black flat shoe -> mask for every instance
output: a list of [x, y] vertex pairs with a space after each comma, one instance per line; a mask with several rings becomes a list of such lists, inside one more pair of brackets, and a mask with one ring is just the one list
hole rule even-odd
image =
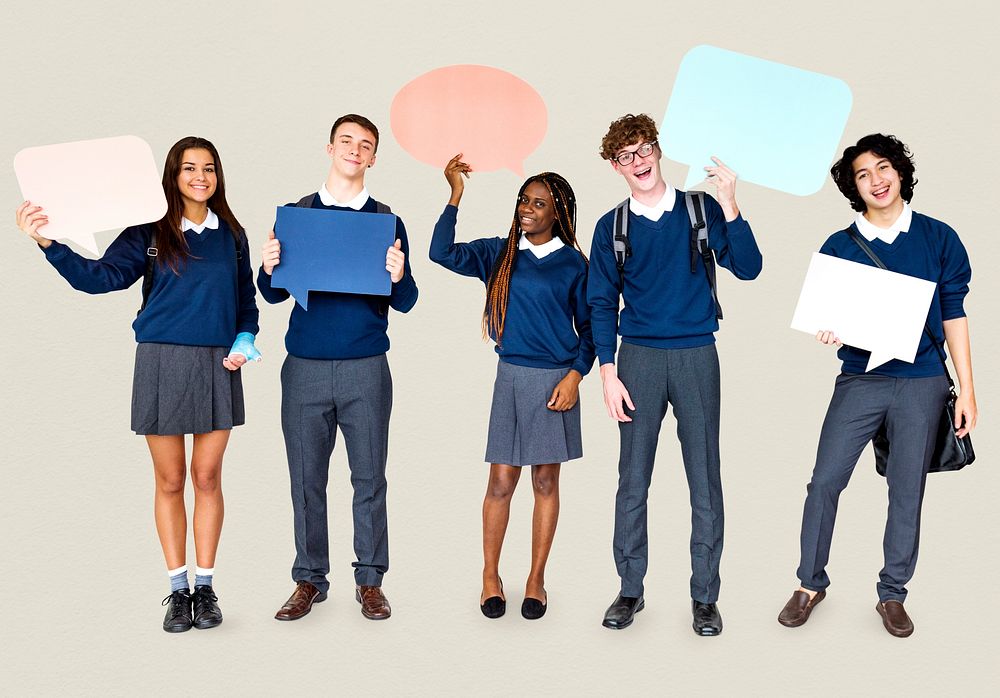
[[[495, 619], [503, 616], [506, 611], [506, 600], [501, 596], [493, 596], [488, 598], [480, 605], [481, 611], [487, 618]], [[500, 580], [501, 593], [503, 588], [502, 580]]]
[[623, 629], [631, 625], [634, 619], [634, 615], [644, 609], [644, 599], [642, 596], [638, 597], [629, 597], [623, 596], [619, 593], [615, 600], [607, 610], [604, 617], [602, 626], [613, 629]]
[[540, 618], [545, 615], [547, 608], [547, 593], [546, 596], [546, 603], [531, 597], [527, 597], [523, 600], [521, 608], [521, 614], [523, 618], [530, 620], [535, 620]]
[[175, 591], [164, 598], [161, 605], [168, 607], [163, 622], [163, 630], [172, 633], [184, 632], [192, 628], [192, 609], [190, 592], [186, 589]]
[[692, 605], [693, 621], [692, 626], [696, 634], [700, 636], [716, 636], [721, 634], [723, 626], [721, 616], [715, 603], [708, 604], [692, 600]]
[[196, 586], [192, 596], [193, 608], [193, 627], [197, 629], [206, 629], [218, 626], [222, 623], [223, 617], [220, 608], [216, 603], [218, 599], [211, 586], [207, 585]]

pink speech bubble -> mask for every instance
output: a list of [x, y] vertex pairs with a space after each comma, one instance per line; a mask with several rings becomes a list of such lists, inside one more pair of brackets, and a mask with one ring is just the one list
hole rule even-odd
[[524, 177], [523, 160], [541, 143], [547, 128], [547, 109], [540, 95], [527, 83], [515, 75], [492, 67], [475, 65], [455, 65], [433, 70], [414, 79], [399, 90], [392, 103], [390, 114], [391, 127], [396, 140], [418, 161], [442, 168], [459, 151], [476, 172], [508, 169]]
[[95, 254], [99, 253], [93, 233], [156, 221], [166, 213], [167, 205], [160, 179], [150, 146], [143, 140], [132, 135], [26, 148], [17, 153], [14, 159], [14, 168], [24, 199], [43, 207], [49, 221], [38, 233], [50, 239], [71, 240]]

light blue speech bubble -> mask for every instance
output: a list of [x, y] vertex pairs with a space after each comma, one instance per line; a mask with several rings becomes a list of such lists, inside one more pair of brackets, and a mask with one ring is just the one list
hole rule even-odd
[[845, 81], [825, 75], [703, 44], [688, 51], [682, 60], [661, 128], [660, 145], [666, 157], [690, 166], [684, 189], [690, 189], [705, 179], [704, 165], [712, 165], [711, 156], [717, 156], [743, 180], [804, 197], [821, 189], [839, 144], [852, 104], [852, 94]]

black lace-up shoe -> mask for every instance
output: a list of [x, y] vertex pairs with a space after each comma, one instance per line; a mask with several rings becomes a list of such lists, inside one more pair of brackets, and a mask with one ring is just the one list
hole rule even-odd
[[161, 605], [168, 607], [163, 622], [163, 631], [174, 633], [184, 632], [192, 628], [192, 605], [190, 592], [186, 589], [175, 591], [164, 598]]
[[218, 598], [210, 585], [196, 586], [192, 597], [193, 603], [193, 626], [197, 629], [205, 629], [215, 627], [222, 623], [223, 617], [217, 602]]
[[695, 633], [700, 636], [718, 636], [722, 631], [723, 626], [721, 616], [716, 603], [703, 603], [692, 599], [692, 605], [693, 621], [692, 625]]

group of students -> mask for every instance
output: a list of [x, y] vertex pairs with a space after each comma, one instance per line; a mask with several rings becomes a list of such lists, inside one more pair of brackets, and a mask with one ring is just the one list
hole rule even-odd
[[[518, 191], [508, 235], [456, 243], [457, 212], [472, 168], [457, 154], [443, 170], [451, 193], [430, 240], [430, 260], [486, 284], [482, 331], [495, 342], [498, 359], [485, 457], [491, 468], [483, 508], [482, 614], [497, 619], [507, 608], [498, 566], [513, 494], [523, 467], [530, 466], [534, 498], [531, 563], [520, 613], [529, 620], [544, 616], [548, 602], [544, 574], [558, 519], [560, 463], [582, 457], [578, 385], [598, 358], [606, 409], [621, 431], [613, 549], [621, 586], [602, 623], [612, 630], [628, 627], [644, 606], [643, 580], [647, 569], [647, 499], [661, 423], [672, 405], [690, 493], [692, 627], [699, 636], [718, 636], [723, 627], [718, 605], [724, 518], [719, 452], [720, 374], [715, 338], [722, 312], [715, 286], [715, 263], [745, 281], [761, 272], [762, 255], [735, 198], [736, 175], [718, 159], [704, 170], [716, 188], [716, 198], [677, 191], [661, 177], [657, 127], [649, 116], [628, 114], [610, 123], [599, 153], [624, 178], [630, 197], [598, 220], [588, 260], [577, 239], [576, 197], [568, 181], [552, 171], [529, 177]], [[72, 287], [92, 294], [124, 289], [143, 279], [143, 306], [133, 324], [137, 341], [131, 429], [146, 438], [154, 466], [156, 526], [172, 585], [162, 629], [171, 632], [216, 627], [223, 619], [212, 582], [223, 516], [221, 465], [231, 428], [245, 422], [240, 367], [257, 358], [258, 312], [247, 237], [226, 201], [222, 162], [212, 142], [188, 136], [170, 148], [162, 176], [168, 211], [159, 222], [126, 228], [97, 261], [43, 236], [47, 217], [41, 205], [25, 201], [17, 210], [17, 222]], [[967, 253], [952, 228], [908, 208], [916, 182], [911, 154], [897, 138], [873, 133], [847, 149], [830, 173], [859, 216], [850, 227], [829, 237], [821, 252], [864, 264], [872, 263], [851, 235], [857, 232], [879, 251], [888, 269], [938, 284], [914, 362], [894, 360], [865, 373], [869, 352], [841, 344], [834, 330], [817, 333], [819, 342], [838, 345], [843, 364], [824, 424], [803, 514], [798, 589], [782, 610], [778, 622], [793, 628], [804, 623], [831, 583], [825, 571], [839, 498], [864, 447], [884, 424], [894, 445], [887, 466], [889, 501], [877, 610], [888, 633], [905, 638], [914, 629], [902, 603], [916, 562], [921, 504], [935, 430], [948, 389], [938, 351], [946, 340], [961, 386], [955, 425], [961, 435], [975, 426], [977, 415], [964, 301], [971, 275]], [[388, 364], [388, 308], [407, 313], [417, 301], [405, 226], [396, 218], [395, 243], [386, 250], [385, 267], [393, 283], [389, 297], [312, 291], [308, 311], [295, 303], [290, 315], [281, 374], [281, 420], [289, 468], [295, 533], [294, 591], [274, 618], [296, 621], [327, 597], [329, 565], [326, 495], [329, 465], [338, 427], [346, 443], [353, 490], [355, 596], [366, 619], [386, 619], [392, 612], [381, 585], [389, 563], [385, 473], [393, 386]], [[289, 206], [372, 213], [390, 212], [365, 189], [365, 172], [376, 163], [379, 129], [364, 116], [350, 113], [335, 120], [326, 149], [332, 165], [322, 187]], [[281, 263], [281, 244], [272, 230], [263, 246], [256, 288], [269, 304], [286, 301], [290, 293], [272, 285], [272, 271]], [[194, 434], [190, 468], [195, 498], [192, 521], [197, 564], [193, 593], [186, 564], [185, 434]]]

